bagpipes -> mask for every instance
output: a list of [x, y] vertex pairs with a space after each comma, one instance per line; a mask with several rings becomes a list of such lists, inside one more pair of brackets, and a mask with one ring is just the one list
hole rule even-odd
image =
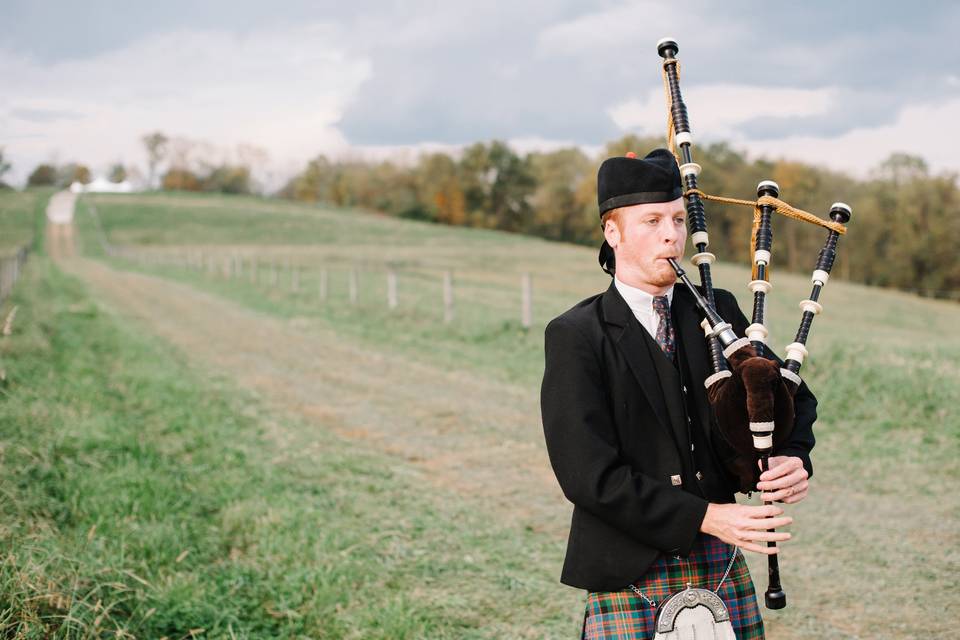
[[[690, 235], [697, 252], [690, 260], [699, 270], [702, 293], [695, 287], [679, 264], [671, 258], [671, 265], [684, 285], [692, 292], [705, 317], [703, 324], [714, 372], [704, 382], [716, 421], [712, 428], [736, 453], [727, 463], [729, 470], [740, 478], [741, 491], [755, 491], [760, 472], [768, 470], [770, 454], [789, 438], [794, 424], [794, 396], [801, 383], [799, 372], [807, 352], [806, 343], [813, 318], [823, 311], [818, 299], [827, 281], [836, 256], [837, 242], [851, 216], [851, 208], [843, 203], [833, 203], [828, 222], [779, 200], [779, 187], [772, 180], [759, 183], [755, 201], [709, 196], [698, 189], [697, 179], [702, 168], [692, 160], [692, 140], [686, 108], [679, 88], [678, 45], [674, 39], [664, 38], [657, 43], [658, 54], [663, 58], [664, 83], [669, 107], [668, 138], [675, 153], [684, 185]], [[768, 331], [764, 325], [766, 296], [770, 291], [769, 270], [773, 234], [771, 220], [774, 212], [825, 227], [829, 232], [812, 275], [813, 288], [809, 298], [800, 303], [803, 314], [794, 342], [788, 345], [784, 363], [765, 357]], [[711, 272], [715, 255], [706, 250], [709, 244], [703, 200], [711, 200], [754, 207], [753, 249], [753, 277], [749, 287], [754, 297], [752, 323], [746, 329], [746, 337], [737, 336], [730, 325], [717, 314]], [[786, 607], [786, 597], [780, 583], [778, 557], [772, 553], [769, 557], [769, 586], [765, 595], [766, 606], [772, 610]]]

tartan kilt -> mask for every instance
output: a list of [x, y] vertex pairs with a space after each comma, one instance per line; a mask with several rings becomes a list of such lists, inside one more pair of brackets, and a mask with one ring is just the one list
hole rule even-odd
[[[635, 584], [647, 598], [659, 605], [671, 595], [684, 589], [688, 581], [692, 586], [712, 590], [716, 588], [729, 562], [732, 547], [712, 536], [700, 533], [688, 558], [679, 560], [675, 557], [661, 555]], [[655, 633], [656, 610], [628, 586], [621, 591], [588, 592], [582, 636], [585, 640], [649, 640]], [[731, 622], [738, 640], [764, 640], [763, 624], [753, 584], [743, 554], [737, 549], [737, 556], [729, 575], [718, 592], [729, 612]]]

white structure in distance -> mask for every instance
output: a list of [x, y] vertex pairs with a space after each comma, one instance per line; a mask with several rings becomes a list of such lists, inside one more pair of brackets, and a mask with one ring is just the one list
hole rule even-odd
[[118, 183], [112, 182], [103, 177], [99, 177], [86, 184], [75, 181], [70, 186], [70, 191], [74, 193], [130, 193], [135, 191], [133, 185], [127, 180]]

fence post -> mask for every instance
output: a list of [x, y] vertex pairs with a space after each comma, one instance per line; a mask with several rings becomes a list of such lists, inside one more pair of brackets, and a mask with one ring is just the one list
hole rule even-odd
[[258, 285], [258, 275], [257, 271], [258, 261], [257, 257], [252, 257], [250, 260], [249, 277], [250, 283], [255, 286]]
[[351, 304], [355, 304], [357, 302], [358, 294], [358, 276], [356, 268], [351, 268], [349, 274], [349, 300]]
[[454, 318], [454, 294], [452, 273], [445, 270], [443, 280], [443, 293], [444, 315], [444, 323], [448, 324], [452, 322]]
[[394, 270], [390, 269], [387, 273], [387, 301], [389, 309], [394, 309], [398, 306], [397, 295], [397, 276]]
[[294, 293], [298, 293], [300, 288], [300, 269], [299, 265], [292, 267], [291, 276], [291, 291]]
[[523, 328], [528, 329], [532, 323], [532, 287], [530, 274], [528, 272], [523, 274], [521, 284], [522, 292], [522, 299], [521, 322]]
[[327, 300], [328, 290], [328, 274], [326, 268], [321, 268], [319, 275], [319, 282], [318, 286], [319, 292], [319, 297], [321, 302], [325, 302]]

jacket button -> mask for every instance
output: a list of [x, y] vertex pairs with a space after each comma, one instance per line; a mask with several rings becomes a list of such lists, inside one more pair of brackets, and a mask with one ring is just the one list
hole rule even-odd
[[703, 477], [703, 474], [699, 471], [697, 471], [696, 474], [695, 474], [698, 481], [702, 481]]
[[670, 481], [673, 486], [680, 486], [682, 483], [682, 479], [680, 475], [671, 475]]

